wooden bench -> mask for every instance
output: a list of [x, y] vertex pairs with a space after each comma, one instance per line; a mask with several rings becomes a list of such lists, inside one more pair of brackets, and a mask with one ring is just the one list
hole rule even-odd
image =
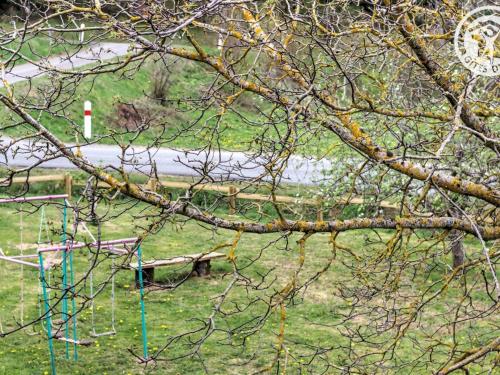
[[[226, 258], [226, 255], [222, 253], [213, 252], [208, 254], [202, 254], [204, 253], [173, 257], [168, 259], [147, 261], [142, 261], [142, 274], [144, 287], [154, 283], [154, 272], [155, 268], [176, 265], [193, 263], [192, 272], [198, 276], [206, 276], [210, 274], [210, 267], [211, 269], [210, 261], [213, 260]], [[135, 270], [135, 277], [136, 287], [139, 287], [139, 279], [138, 262], [129, 264], [129, 268]]]

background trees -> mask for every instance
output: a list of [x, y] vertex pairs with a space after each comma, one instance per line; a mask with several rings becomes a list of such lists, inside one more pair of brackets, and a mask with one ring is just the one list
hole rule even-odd
[[[498, 80], [473, 75], [457, 62], [452, 43], [454, 29], [471, 5], [462, 3], [352, 2], [289, 1], [271, 2], [216, 0], [205, 2], [127, 2], [105, 1], [74, 3], [63, 1], [46, 2], [49, 12], [20, 13], [24, 26], [16, 37], [6, 28], [1, 39], [6, 73], [24, 61], [40, 64], [44, 57], [21, 47], [31, 40], [52, 38], [52, 51], [60, 47], [69, 56], [75, 56], [86, 46], [107, 39], [131, 43], [128, 55], [110, 61], [93, 60], [93, 65], [75, 71], [43, 66], [50, 73], [51, 83], [5, 87], [0, 98], [6, 109], [3, 131], [12, 138], [3, 144], [5, 156], [26, 138], [48, 141], [52, 148], [23, 144], [26, 154], [38, 147], [47, 159], [60, 156], [131, 200], [146, 203], [158, 209], [157, 221], [147, 232], [169, 221], [196, 221], [208, 228], [233, 230], [236, 236], [228, 258], [234, 263], [233, 284], [248, 289], [275, 288], [264, 300], [267, 311], [259, 315], [262, 323], [278, 310], [283, 317], [299, 295], [335, 264], [335, 255], [311, 277], [301, 277], [305, 254], [314, 253], [306, 244], [318, 233], [329, 233], [334, 253], [343, 249], [353, 258], [338, 260], [349, 269], [349, 276], [339, 282], [335, 298], [351, 307], [336, 326], [350, 345], [315, 348], [325, 361], [339, 371], [369, 373], [382, 369], [415, 368], [444, 372], [459, 363], [480, 360], [484, 366], [491, 366], [485, 357], [499, 347], [492, 335], [484, 334], [471, 345], [467, 338], [467, 324], [492, 324], [490, 316], [497, 311], [500, 288], [495, 274], [500, 228], [497, 223], [498, 191]], [[110, 74], [121, 80], [132, 80], [151, 62], [173, 68], [183, 64], [204, 76], [207, 83], [197, 90], [170, 92], [163, 101], [178, 113], [192, 115], [172, 120], [165, 116], [140, 120], [138, 126], [121, 128], [102, 124], [96, 141], [119, 145], [123, 150], [120, 168], [92, 165], [76, 147], [67, 147], [64, 142], [75, 140], [82, 148], [86, 143], [79, 124], [68, 109], [80, 102], [81, 86], [89, 89]], [[270, 195], [271, 212], [241, 211], [238, 217], [226, 217], [217, 211], [220, 200], [202, 210], [192, 190], [177, 198], [130, 182], [130, 170], [157, 179], [152, 154], [157, 147], [182, 144], [187, 138], [205, 160], [192, 168], [197, 172], [193, 186], [204, 182], [242, 180], [242, 190], [261, 189]], [[329, 172], [319, 179], [315, 193], [326, 201], [334, 216], [320, 223], [305, 215], [287, 215], [272, 199], [286, 184], [285, 168], [297, 154], [307, 159], [331, 160]], [[239, 238], [247, 233], [278, 234], [286, 249], [297, 248], [298, 262], [285, 283], [247, 277], [235, 254]], [[245, 178], [245, 165], [233, 164], [223, 173], [216, 173], [222, 149], [221, 142], [230, 130], [228, 123], [238, 124], [235, 149], [246, 151], [250, 165], [264, 172]], [[367, 240], [368, 254], [336, 244], [338, 233], [358, 229], [391, 229], [390, 236]], [[439, 314], [439, 326], [428, 327], [423, 339], [412, 336], [428, 318], [426, 311], [448, 288], [456, 291], [456, 299]], [[286, 330], [279, 328], [273, 360], [261, 370], [284, 367], [288, 347], [302, 343], [287, 339]], [[429, 275], [436, 275], [436, 256], [451, 247], [445, 240], [451, 232], [455, 257], [445, 268], [440, 262], [439, 280], [428, 286]], [[375, 209], [353, 214], [349, 200], [363, 194]], [[462, 259], [460, 240], [465, 234], [477, 238], [477, 246]], [[14, 169], [6, 161], [5, 182], [38, 166], [38, 160], [30, 168]], [[385, 215], [376, 208], [384, 199], [399, 203], [399, 211]], [[415, 346], [414, 356], [399, 358], [398, 343], [406, 341]], [[229, 316], [253, 307], [255, 301], [249, 296], [245, 306], [232, 309]], [[489, 297], [479, 305], [472, 302], [482, 290]], [[453, 337], [452, 345], [436, 338], [444, 332]], [[84, 29], [87, 37], [82, 44], [74, 41]], [[297, 231], [302, 236], [294, 246], [289, 240]], [[63, 130], [50, 125], [63, 119]], [[142, 143], [150, 153], [132, 148]], [[139, 166], [131, 155], [145, 158]], [[440, 353], [440, 360], [432, 359], [434, 351]], [[226, 317], [219, 307], [215, 313]], [[251, 333], [260, 331], [257, 323]]]

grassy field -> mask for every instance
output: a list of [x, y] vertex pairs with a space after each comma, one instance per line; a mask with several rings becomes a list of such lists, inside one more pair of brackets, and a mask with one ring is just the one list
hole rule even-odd
[[[79, 347], [79, 362], [64, 359], [64, 343], [56, 342], [58, 374], [201, 374], [205, 372], [199, 360], [189, 358], [172, 361], [158, 361], [155, 366], [145, 369], [138, 364], [128, 350], [141, 355], [141, 329], [138, 291], [134, 287], [134, 277], [131, 271], [123, 270], [118, 273], [116, 283], [116, 336], [100, 337], [89, 347]], [[287, 343], [291, 356], [288, 365], [290, 373], [318, 373], [324, 370], [321, 360], [313, 366], [307, 365], [314, 346], [345, 345], [346, 340], [333, 325], [342, 322], [342, 315], [351, 307], [335, 296], [336, 286], [350, 274], [346, 266], [356, 261], [349, 253], [339, 252], [333, 266], [305, 291], [295, 298], [295, 303], [288, 307], [285, 329]], [[172, 336], [201, 326], [195, 318], [206, 319], [211, 313], [219, 295], [225, 290], [231, 280], [232, 266], [228, 260], [214, 262], [211, 276], [207, 278], [191, 278], [175, 290], [149, 290], [146, 297], [148, 340], [151, 354], [158, 353]], [[243, 283], [231, 291], [224, 309], [230, 310], [233, 302], [243, 303], [253, 297], [265, 298], [286, 285], [297, 266], [299, 255], [298, 246], [293, 243], [300, 238], [292, 235], [289, 248], [275, 235], [260, 236], [245, 234], [236, 248], [237, 263], [240, 267], [247, 266], [241, 273], [255, 281], [264, 273], [270, 272], [268, 281], [276, 277], [276, 282], [267, 290], [247, 290]], [[243, 335], [228, 336], [219, 330], [202, 345], [201, 356], [212, 374], [242, 374], [261, 369], [272, 362], [279, 324], [279, 311], [274, 311], [260, 333], [249, 337], [242, 349]], [[145, 259], [161, 258], [208, 251], [218, 244], [234, 240], [235, 234], [224, 230], [212, 231], [190, 222], [183, 224], [168, 224], [156, 234], [147, 238], [143, 246]], [[25, 268], [22, 274], [19, 266], [0, 262], [0, 315], [4, 330], [14, 327], [21, 311], [20, 287], [24, 282], [24, 321], [35, 318], [38, 313], [38, 286], [36, 270]], [[40, 326], [36, 325], [34, 329], [42, 334], [29, 335], [31, 328], [24, 332], [18, 332], [0, 340], [0, 374], [46, 374], [50, 370], [47, 342]], [[127, 208], [120, 219], [107, 222], [103, 227], [103, 239], [130, 237], [141, 232], [138, 228], [149, 223], [146, 219], [137, 219], [138, 215], [155, 214], [155, 210], [142, 206], [130, 207], [118, 200], [111, 212]], [[323, 268], [333, 255], [328, 235], [314, 235], [306, 244], [306, 261], [299, 280], [304, 281]], [[0, 247], [11, 255], [20, 252], [20, 218], [15, 206], [0, 206]], [[356, 231], [339, 235], [338, 243], [350, 247], [358, 256], [369, 258], [382, 249], [374, 243], [379, 237], [387, 241], [391, 234], [385, 231]], [[109, 331], [111, 315], [110, 285], [96, 299], [97, 313], [96, 330]], [[426, 323], [422, 331], [431, 330], [440, 318], [432, 319], [447, 305], [460, 298], [460, 292], [451, 288], [426, 314]], [[253, 308], [236, 316], [216, 317], [216, 325], [223, 328], [240, 326], [265, 309], [264, 304], [256, 303]], [[39, 212], [32, 215], [23, 214], [23, 244], [34, 244], [37, 240], [40, 216]], [[435, 282], [442, 277], [449, 259], [436, 248], [436, 254], [421, 267], [436, 267], [429, 278]], [[185, 276], [190, 267], [157, 269], [157, 282], [167, 285]], [[57, 243], [61, 221], [59, 209], [50, 205], [46, 211], [51, 239]], [[490, 322], [484, 320], [481, 326], [458, 330], [458, 336], [491, 335]], [[74, 254], [77, 279], [81, 278], [89, 267], [87, 250]], [[163, 359], [171, 358], [187, 353], [187, 339], [182, 339], [159, 356]], [[91, 329], [89, 308], [79, 315], [78, 330], [80, 338], [88, 338]], [[419, 330], [414, 330], [398, 349], [401, 356], [411, 358], [415, 338], [419, 339]], [[103, 258], [95, 273], [95, 285], [103, 281], [111, 270], [111, 262]], [[335, 350], [326, 354], [329, 360], [340, 366], [346, 358]], [[477, 249], [477, 242], [467, 238], [467, 244], [470, 254]], [[79, 295], [89, 292], [89, 284], [78, 284]], [[62, 274], [59, 268], [51, 273], [51, 280], [58, 280]], [[311, 347], [294, 344], [299, 339]], [[199, 333], [191, 336], [192, 340], [201, 337]], [[257, 358], [250, 358], [254, 351], [258, 352]], [[411, 373], [429, 373], [417, 370]], [[485, 295], [478, 300], [487, 300]], [[328, 373], [337, 373], [331, 368]]]
[[[14, 92], [19, 97], [27, 93], [31, 100], [43, 102], [47, 94], [56, 86], [60, 88], [59, 97], [54, 101], [52, 109], [58, 116], [49, 115], [45, 112], [33, 113], [49, 129], [61, 139], [67, 142], [76, 142], [76, 129], [81, 130], [83, 102], [89, 99], [93, 104], [93, 136], [104, 136], [114, 132], [118, 140], [127, 141], [132, 135], [119, 136], [125, 130], [118, 110], [121, 104], [134, 105], [144, 118], [151, 119], [154, 125], [135, 140], [135, 144], [146, 144], [156, 141], [161, 133], [161, 146], [191, 149], [201, 147], [210, 142], [226, 150], [245, 150], [253, 148], [259, 143], [261, 134], [265, 129], [267, 141], [278, 140], [285, 126], [281, 124], [285, 114], [273, 110], [270, 105], [254, 95], [246, 93], [240, 96], [231, 108], [219, 119], [217, 115], [221, 111], [220, 102], [214, 102], [212, 96], [208, 91], [216, 77], [213, 72], [202, 64], [186, 61], [170, 62], [170, 76], [166, 95], [167, 101], [164, 106], [152, 99], [152, 81], [157, 78], [153, 62], [149, 62], [141, 65], [133, 64], [125, 71], [87, 77], [75, 87], [65, 80], [38, 78], [29, 85], [24, 82], [14, 84]], [[36, 60], [70, 51], [78, 45], [71, 35], [67, 35], [68, 43], [51, 45], [48, 37], [39, 36], [28, 40], [23, 46], [20, 52], [28, 58]], [[337, 143], [336, 138], [331, 132], [321, 131], [314, 132], [308, 131], [303, 134], [298, 134], [298, 153], [306, 155], [320, 156], [333, 151]], [[4, 122], [10, 121], [10, 113], [3, 107], [0, 111], [0, 119]], [[111, 138], [103, 138], [101, 143], [116, 143]], [[273, 112], [275, 124], [270, 124], [268, 117]], [[57, 104], [69, 98], [70, 102], [60, 106]], [[236, 92], [228, 91], [227, 96]], [[179, 41], [180, 45], [186, 41]]]

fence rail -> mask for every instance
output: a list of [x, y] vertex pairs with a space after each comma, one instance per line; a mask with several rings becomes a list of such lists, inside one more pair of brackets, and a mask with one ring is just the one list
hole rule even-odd
[[[229, 210], [229, 214], [235, 214], [237, 199], [243, 200], [272, 202], [294, 204], [301, 204], [316, 207], [317, 211], [317, 219], [323, 221], [323, 199], [299, 198], [281, 195], [274, 196], [255, 193], [247, 193], [239, 189], [234, 185], [202, 184], [193, 185], [189, 183], [185, 182], [165, 180], [150, 180], [148, 183], [140, 186], [145, 186], [156, 191], [159, 187], [177, 189], [191, 189], [199, 191], [213, 191], [226, 194], [228, 198]], [[84, 184], [73, 181], [73, 177], [69, 174], [59, 174], [57, 175], [52, 175], [17, 177], [12, 180], [12, 184], [17, 184], [51, 182], [61, 182], [64, 184], [65, 192], [71, 200], [73, 186], [81, 186]], [[366, 203], [364, 199], [360, 197], [341, 197], [338, 202], [340, 204], [349, 204], [362, 205]], [[385, 201], [380, 201], [377, 205], [384, 209], [398, 209], [398, 205]], [[107, 183], [100, 182], [98, 186], [105, 187], [109, 187]]]
[[69, 199], [71, 199], [73, 182], [73, 177], [69, 174], [59, 174], [57, 175], [46, 175], [34, 176], [16, 177], [12, 179], [12, 184], [23, 184], [27, 183], [29, 184], [45, 182], [63, 182], [65, 186], [65, 192], [68, 196]]

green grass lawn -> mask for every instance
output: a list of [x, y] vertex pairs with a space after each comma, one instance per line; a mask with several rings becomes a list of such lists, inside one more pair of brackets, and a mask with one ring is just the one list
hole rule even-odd
[[[158, 361], [155, 366], [145, 369], [138, 364], [128, 350], [141, 355], [141, 331], [139, 295], [134, 286], [134, 273], [123, 269], [116, 277], [116, 336], [100, 337], [89, 347], [79, 347], [79, 362], [65, 360], [65, 343], [55, 342], [58, 374], [203, 374], [204, 370], [199, 360], [188, 358], [172, 361]], [[342, 315], [351, 307], [336, 296], [338, 284], [350, 278], [346, 266], [356, 261], [349, 253], [339, 251], [331, 268], [288, 306], [285, 328], [287, 347], [290, 352], [288, 367], [289, 373], [318, 373], [325, 369], [320, 361], [307, 367], [315, 345], [328, 347], [347, 343], [333, 325], [342, 322]], [[175, 290], [148, 290], [146, 301], [148, 340], [151, 355], [158, 354], [171, 337], [203, 326], [195, 318], [206, 319], [212, 312], [218, 297], [231, 281], [232, 265], [228, 260], [213, 262], [211, 276], [207, 278], [191, 278]], [[231, 337], [221, 331], [214, 333], [201, 348], [200, 355], [212, 374], [244, 374], [263, 368], [272, 362], [279, 328], [279, 311], [274, 311], [260, 333], [249, 337], [242, 348], [243, 339], [251, 327], [250, 319], [265, 310], [264, 303], [256, 303], [252, 308], [237, 315], [224, 318], [216, 314], [216, 326], [226, 329], [231, 326], [235, 333]], [[260, 290], [246, 289], [243, 283], [234, 288], [228, 296], [224, 309], [229, 312], [238, 303], [242, 305], [252, 298], [266, 298], [286, 285], [297, 266], [299, 255], [297, 244], [298, 235], [291, 236], [288, 250], [278, 235], [258, 235], [244, 234], [236, 249], [237, 263], [244, 275], [256, 281], [264, 273], [271, 272], [266, 280], [277, 279], [270, 288]], [[144, 259], [162, 258], [208, 251], [217, 245], [234, 239], [235, 233], [223, 230], [211, 231], [193, 222], [183, 223], [165, 225], [158, 233], [147, 238], [143, 245]], [[21, 311], [20, 287], [24, 282], [24, 321], [36, 318], [39, 312], [37, 271], [8, 263], [0, 263], [0, 315], [4, 330], [14, 327]], [[0, 339], [0, 374], [45, 374], [50, 371], [47, 342], [39, 324], [34, 329], [41, 334], [30, 335], [31, 328]], [[125, 212], [120, 218], [107, 221], [102, 228], [103, 239], [130, 237], [142, 232], [139, 228], [148, 225], [158, 213], [149, 207], [129, 205], [118, 199], [109, 213]], [[411, 358], [415, 340], [423, 339], [443, 317], [438, 315], [441, 309], [461, 298], [460, 291], [450, 287], [422, 318], [420, 329], [414, 328], [401, 343], [398, 354]], [[384, 248], [374, 243], [380, 237], [386, 241], [392, 236], [390, 231], [354, 231], [340, 235], [338, 243], [348, 247], [362, 258], [371, 259]], [[0, 247], [11, 255], [20, 253], [20, 216], [14, 205], [0, 206]], [[328, 235], [315, 235], [307, 241], [305, 264], [299, 280], [304, 281], [322, 269], [332, 256]], [[97, 316], [96, 331], [109, 331], [111, 315], [110, 285], [96, 299]], [[34, 244], [37, 240], [40, 217], [39, 213], [23, 215], [23, 244]], [[436, 255], [422, 264], [422, 273], [427, 267], [434, 266], [430, 279], [437, 281], [444, 275], [449, 258], [439, 253], [436, 247]], [[169, 284], [187, 274], [189, 266], [156, 269], [157, 282]], [[493, 334], [490, 317], [476, 327], [459, 326], [456, 335], [474, 337]], [[60, 210], [50, 205], [46, 211], [50, 239], [59, 242]], [[164, 360], [185, 354], [189, 348], [185, 337], [160, 354], [159, 358]], [[89, 308], [78, 315], [78, 333], [80, 338], [88, 338], [91, 328]], [[75, 252], [75, 266], [78, 281], [89, 268], [88, 251]], [[104, 281], [111, 269], [111, 260], [100, 257], [101, 262], [94, 273], [95, 286]], [[332, 362], [341, 367], [346, 355], [334, 350], [324, 355]], [[89, 290], [88, 282], [77, 287], [80, 297], [76, 300], [80, 306]], [[467, 238], [467, 244], [471, 257], [478, 249], [477, 241]], [[51, 274], [51, 281], [61, 278], [61, 269], [54, 269]], [[358, 277], [372, 277], [369, 268]], [[479, 292], [479, 303], [488, 299]], [[452, 339], [450, 335], [443, 334], [442, 340]], [[191, 335], [191, 339], [200, 338], [200, 333]], [[369, 350], [360, 344], [357, 351]], [[352, 328], [359, 322], [345, 323]], [[421, 369], [411, 373], [430, 373]], [[294, 344], [298, 340], [309, 346]], [[253, 352], [258, 352], [257, 358], [251, 358]], [[430, 243], [422, 242], [422, 249]], [[402, 282], [408, 281], [402, 273]]]

